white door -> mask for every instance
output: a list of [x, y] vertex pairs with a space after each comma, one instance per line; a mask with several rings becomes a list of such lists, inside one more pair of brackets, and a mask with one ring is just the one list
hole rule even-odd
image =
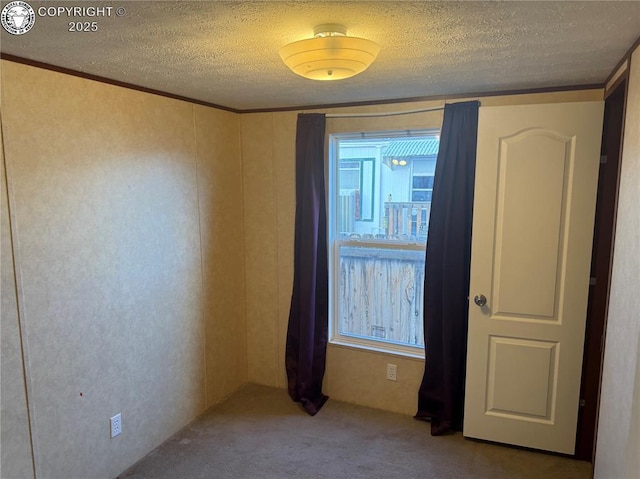
[[570, 454], [574, 453], [581, 373], [603, 112], [603, 101], [541, 105], [480, 108], [473, 224], [464, 436]]

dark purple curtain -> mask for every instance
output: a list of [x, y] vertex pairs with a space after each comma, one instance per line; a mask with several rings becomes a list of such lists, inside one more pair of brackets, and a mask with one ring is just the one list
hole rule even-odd
[[296, 149], [296, 208], [295, 227], [294, 280], [287, 336], [285, 364], [288, 378], [288, 390], [292, 399], [297, 402], [311, 415], [315, 415], [329, 398], [322, 393], [322, 384], [325, 367], [328, 330], [328, 267], [327, 256], [324, 147], [325, 141], [325, 114], [299, 114], [297, 124]]
[[440, 435], [452, 430], [461, 430], [463, 424], [467, 339], [468, 305], [473, 205], [479, 102], [473, 101], [446, 105], [445, 109], [435, 174], [426, 251], [424, 304], [425, 370], [418, 396], [418, 411], [415, 417], [431, 421], [431, 435]]

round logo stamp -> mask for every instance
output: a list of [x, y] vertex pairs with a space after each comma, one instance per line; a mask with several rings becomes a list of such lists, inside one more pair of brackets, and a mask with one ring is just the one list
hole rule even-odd
[[33, 8], [27, 3], [23, 1], [12, 1], [3, 8], [1, 13], [0, 20], [3, 28], [9, 33], [15, 35], [21, 35], [29, 31], [34, 26], [36, 17]]

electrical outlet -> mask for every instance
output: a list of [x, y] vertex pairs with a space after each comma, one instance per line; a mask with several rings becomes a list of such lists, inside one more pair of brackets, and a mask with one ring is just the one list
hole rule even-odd
[[122, 432], [122, 422], [121, 413], [118, 413], [118, 414], [110, 418], [110, 422], [111, 438], [113, 438], [121, 434]]
[[397, 365], [388, 363], [387, 366], [387, 370], [386, 379], [389, 380], [393, 381], [397, 381]]

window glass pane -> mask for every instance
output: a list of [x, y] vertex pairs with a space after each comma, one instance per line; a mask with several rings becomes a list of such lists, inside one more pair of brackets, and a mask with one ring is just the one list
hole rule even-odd
[[411, 132], [410, 136], [402, 134], [367, 138], [365, 133], [332, 135], [330, 186], [330, 220], [331, 341], [419, 356], [423, 350], [423, 320], [424, 246], [427, 239], [438, 139], [435, 133]]
[[432, 198], [432, 190], [425, 190], [421, 191], [413, 191], [412, 196], [412, 201], [417, 202], [431, 202]]
[[432, 176], [414, 176], [413, 179], [413, 188], [430, 189], [434, 188], [433, 187], [434, 177]]

